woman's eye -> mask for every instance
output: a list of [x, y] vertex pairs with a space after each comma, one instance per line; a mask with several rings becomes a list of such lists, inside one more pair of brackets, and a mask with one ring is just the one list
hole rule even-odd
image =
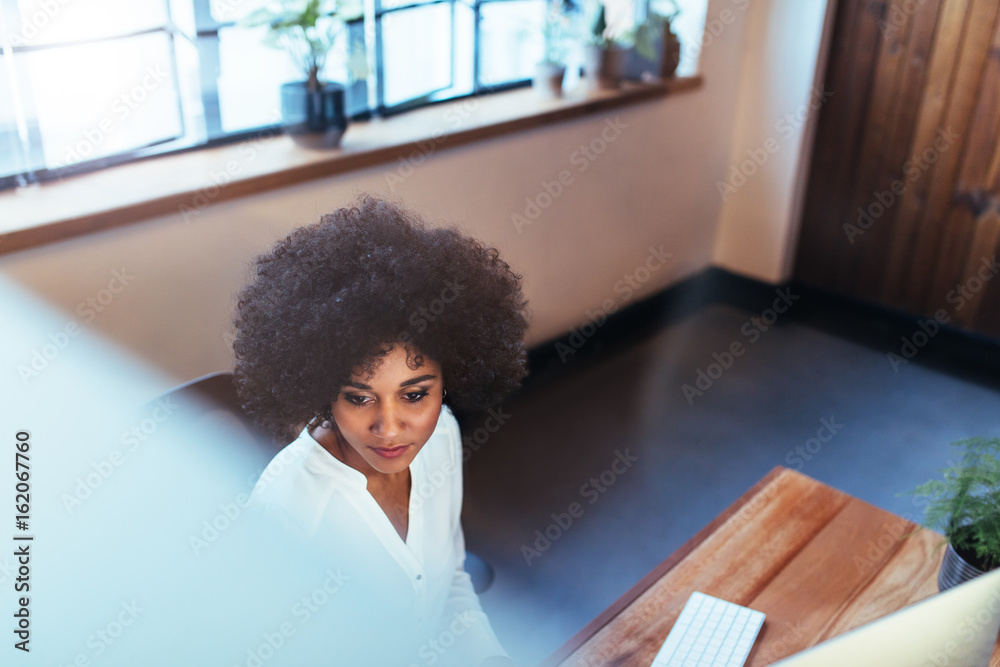
[[413, 403], [419, 402], [425, 397], [429, 395], [427, 391], [419, 391], [417, 392], [408, 392], [405, 396], [407, 400]]
[[369, 397], [358, 395], [346, 395], [345, 398], [350, 404], [357, 406], [361, 406], [366, 404], [370, 400]]

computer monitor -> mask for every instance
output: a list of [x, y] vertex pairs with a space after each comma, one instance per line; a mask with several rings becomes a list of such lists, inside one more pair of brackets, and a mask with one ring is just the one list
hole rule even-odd
[[995, 570], [801, 652], [775, 664], [782, 667], [988, 667], [1000, 629], [1000, 570]]

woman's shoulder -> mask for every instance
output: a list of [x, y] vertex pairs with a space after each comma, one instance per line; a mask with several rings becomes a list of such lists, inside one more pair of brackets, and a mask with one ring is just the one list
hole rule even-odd
[[291, 478], [302, 470], [304, 461], [308, 455], [307, 447], [300, 437], [284, 447], [269, 461], [258, 478], [250, 499], [259, 500], [271, 496], [279, 489], [295, 483]]
[[456, 452], [461, 450], [461, 443], [460, 428], [457, 420], [449, 406], [443, 404], [441, 410], [436, 427], [431, 437], [437, 443], [435, 449], [442, 455], [447, 455], [450, 459]]

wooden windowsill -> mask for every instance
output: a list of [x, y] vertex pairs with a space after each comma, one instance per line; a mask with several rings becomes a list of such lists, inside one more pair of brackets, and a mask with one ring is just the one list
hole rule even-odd
[[178, 213], [189, 219], [208, 206], [218, 202], [410, 157], [414, 162], [443, 149], [700, 87], [703, 79], [695, 75], [646, 84], [630, 84], [620, 90], [571, 94], [559, 100], [544, 100], [529, 88], [440, 104], [396, 116], [351, 124], [338, 150], [317, 151], [297, 147], [288, 137], [272, 132], [234, 144], [153, 158], [58, 181], [0, 193], [0, 255], [92, 232], [129, 224], [153, 217]]

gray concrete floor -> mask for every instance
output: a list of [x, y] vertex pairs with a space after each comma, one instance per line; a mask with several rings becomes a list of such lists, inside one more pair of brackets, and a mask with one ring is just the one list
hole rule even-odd
[[[898, 515], [920, 520], [919, 507], [905, 493], [950, 463], [953, 441], [977, 435], [1000, 435], [1000, 390], [921, 366], [919, 356], [894, 372], [882, 350], [865, 347], [798, 323], [778, 323], [753, 341], [740, 330], [753, 313], [726, 306], [709, 306], [638, 344], [529, 387], [502, 408], [508, 419], [466, 463], [465, 532], [468, 546], [495, 566], [497, 580], [480, 598], [502, 642], [520, 666], [538, 664], [778, 464], [786, 465]], [[732, 361], [702, 395], [686, 399], [681, 386], [690, 384], [735, 342], [742, 342], [744, 353]], [[826, 421], [837, 433], [820, 432], [827, 442], [812, 441]], [[535, 531], [555, 537], [547, 547]], [[614, 463], [620, 455], [632, 464]]]

